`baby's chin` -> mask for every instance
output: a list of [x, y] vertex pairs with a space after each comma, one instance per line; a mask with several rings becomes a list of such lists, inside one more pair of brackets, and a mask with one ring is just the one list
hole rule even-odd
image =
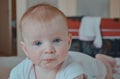
[[52, 70], [61, 66], [61, 64], [55, 63], [43, 63], [45, 64], [41, 64], [40, 66], [46, 69], [51, 70]]

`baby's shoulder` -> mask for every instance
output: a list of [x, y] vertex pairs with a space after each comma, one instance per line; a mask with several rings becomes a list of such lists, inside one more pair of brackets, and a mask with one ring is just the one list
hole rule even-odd
[[29, 59], [27, 58], [25, 59], [18, 64], [11, 70], [10, 75], [15, 74], [13, 75], [17, 74], [15, 75], [20, 75], [21, 73], [21, 75], [25, 73], [30, 66], [31, 65], [32, 65], [31, 61], [27, 60]]
[[79, 63], [75, 62], [73, 62], [67, 65], [66, 66], [65, 68], [64, 66], [64, 71], [68, 73], [74, 73], [78, 72], [83, 73], [83, 71], [82, 67]]
[[[76, 62], [65, 60], [65, 61], [62, 66], [58, 74], [58, 79], [73, 79], [78, 76], [83, 74], [84, 73], [82, 68], [80, 64]], [[68, 59], [69, 59], [69, 58], [68, 57]]]
[[23, 60], [12, 69], [22, 70], [20, 69], [22, 68], [26, 68], [32, 64], [30, 60], [27, 58]]

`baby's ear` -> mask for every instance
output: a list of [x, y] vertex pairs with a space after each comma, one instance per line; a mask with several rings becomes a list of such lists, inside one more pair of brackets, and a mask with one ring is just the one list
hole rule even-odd
[[21, 42], [20, 41], [21, 47], [23, 51], [26, 55], [27, 57], [28, 55], [28, 54], [25, 43], [22, 41]]

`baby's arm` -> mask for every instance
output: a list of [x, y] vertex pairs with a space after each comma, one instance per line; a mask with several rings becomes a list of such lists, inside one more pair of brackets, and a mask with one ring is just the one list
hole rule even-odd
[[106, 55], [101, 54], [97, 54], [96, 57], [96, 59], [101, 61], [102, 62], [103, 62], [106, 67], [107, 71], [106, 78], [104, 79], [114, 79], [112, 77], [114, 76], [112, 76], [114, 72], [114, 67], [116, 63], [114, 58], [111, 57]]

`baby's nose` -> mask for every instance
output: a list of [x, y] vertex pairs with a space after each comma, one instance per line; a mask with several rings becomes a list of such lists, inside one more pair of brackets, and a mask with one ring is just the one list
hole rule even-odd
[[48, 45], [47, 47], [46, 45], [45, 52], [46, 54], [50, 54], [55, 53], [55, 49], [54, 46], [50, 45]]

